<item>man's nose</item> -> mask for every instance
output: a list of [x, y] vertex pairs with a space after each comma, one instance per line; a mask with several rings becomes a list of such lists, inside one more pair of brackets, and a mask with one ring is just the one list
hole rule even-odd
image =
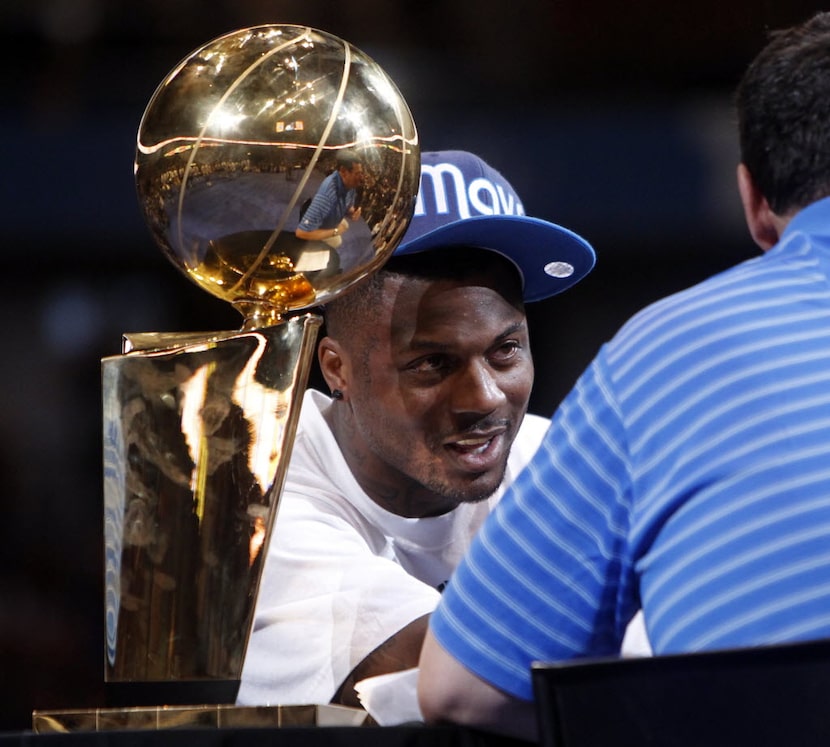
[[459, 373], [454, 384], [452, 407], [455, 412], [469, 412], [486, 413], [491, 412], [505, 402], [506, 397], [499, 380], [492, 368], [484, 362], [476, 361], [464, 367]]

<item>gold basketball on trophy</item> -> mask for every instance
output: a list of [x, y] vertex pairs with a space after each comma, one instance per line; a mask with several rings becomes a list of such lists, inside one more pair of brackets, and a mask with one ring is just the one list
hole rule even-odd
[[[233, 304], [245, 318], [243, 328], [250, 329], [277, 323], [284, 313], [322, 304], [384, 262], [399, 242], [413, 213], [420, 172], [419, 144], [411, 113], [394, 83], [377, 64], [346, 41], [322, 31], [296, 25], [265, 25], [227, 33], [191, 53], [172, 70], [153, 94], [139, 126], [135, 167], [139, 200], [153, 237], [173, 264], [205, 290]], [[360, 174], [337, 193], [325, 179], [346, 162]], [[299, 223], [305, 210], [316, 217], [311, 229], [303, 231]]]

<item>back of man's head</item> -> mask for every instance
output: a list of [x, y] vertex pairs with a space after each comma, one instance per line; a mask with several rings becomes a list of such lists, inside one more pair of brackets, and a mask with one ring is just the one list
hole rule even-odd
[[775, 213], [784, 216], [830, 194], [830, 13], [821, 12], [801, 25], [771, 33], [769, 42], [749, 66], [737, 90], [736, 99], [742, 160], [757, 187]]
[[357, 152], [351, 149], [337, 151], [336, 158], [336, 165], [338, 169], [344, 169], [349, 171], [357, 164], [363, 163]]

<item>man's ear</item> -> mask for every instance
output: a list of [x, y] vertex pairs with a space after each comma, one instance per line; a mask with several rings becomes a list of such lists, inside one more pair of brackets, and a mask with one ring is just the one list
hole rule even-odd
[[330, 390], [346, 391], [348, 387], [349, 373], [348, 359], [337, 340], [327, 336], [320, 340], [317, 351], [321, 372]]
[[737, 168], [737, 175], [738, 187], [742, 202], [746, 221], [750, 234], [755, 242], [762, 250], [767, 251], [779, 241], [781, 221], [772, 210], [767, 200], [761, 193], [746, 166], [741, 162]]

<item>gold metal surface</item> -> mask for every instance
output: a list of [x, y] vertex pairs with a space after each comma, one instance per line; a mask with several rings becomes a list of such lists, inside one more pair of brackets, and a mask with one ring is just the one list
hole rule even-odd
[[[171, 712], [152, 704], [232, 703], [238, 686], [259, 584], [321, 318], [305, 311], [329, 301], [378, 268], [397, 247], [413, 215], [420, 175], [420, 147], [410, 111], [394, 84], [376, 63], [342, 39], [305, 26], [265, 25], [232, 32], [207, 43], [183, 59], [160, 84], [144, 112], [136, 140], [135, 177], [139, 202], [153, 237], [167, 258], [198, 286], [232, 304], [243, 316], [242, 331], [125, 334], [121, 354], [102, 360], [104, 425], [105, 571], [105, 679], [110, 691], [122, 693], [108, 706], [152, 706], [153, 719]], [[359, 155], [363, 176], [355, 194], [360, 210], [330, 244], [296, 237], [300, 207], [310, 201], [345, 149]], [[138, 719], [149, 712], [128, 709]]]
[[199, 706], [148, 707], [117, 709], [82, 709], [63, 711], [33, 711], [32, 728], [35, 733], [60, 733], [121, 730], [148, 730], [203, 727], [232, 728], [249, 727], [344, 726], [375, 726], [374, 722], [364, 710], [334, 705], [309, 705], [249, 707], [199, 705]]
[[[231, 32], [194, 51], [172, 70], [155, 92], [140, 123], [135, 163], [138, 198], [153, 236], [171, 262], [203, 289], [233, 304], [243, 316], [245, 329], [275, 324], [284, 313], [321, 305], [379, 266], [391, 255], [412, 218], [420, 175], [420, 151], [414, 122], [404, 99], [386, 73], [366, 55], [342, 39], [304, 26], [265, 25]], [[348, 148], [362, 158], [364, 179], [357, 198], [362, 214], [342, 236], [342, 244], [335, 249], [323, 242], [296, 238], [300, 208], [333, 169], [337, 152]]]
[[197, 343], [186, 333], [184, 346], [131, 352], [102, 360], [104, 417], [105, 579], [106, 647], [105, 678], [108, 683], [211, 679], [239, 680], [270, 529], [274, 520], [321, 318], [309, 313], [261, 330], [221, 335]]

